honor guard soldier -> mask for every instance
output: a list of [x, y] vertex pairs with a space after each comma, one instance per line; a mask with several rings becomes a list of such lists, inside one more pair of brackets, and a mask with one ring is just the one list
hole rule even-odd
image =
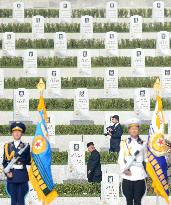
[[145, 194], [146, 190], [146, 184], [145, 180], [147, 176], [146, 173], [144, 164], [147, 160], [147, 147], [146, 143], [141, 140], [139, 136], [140, 122], [137, 118], [133, 118], [128, 121], [128, 128], [129, 136], [128, 138], [121, 141], [121, 147], [118, 161], [122, 175], [122, 187], [123, 195], [126, 197], [127, 205], [141, 205], [141, 203], [142, 199]]
[[29, 145], [22, 142], [21, 139], [22, 135], [24, 134], [26, 129], [25, 125], [21, 122], [13, 122], [10, 127], [10, 130], [12, 135], [14, 139], [12, 142], [8, 143], [5, 144], [4, 149], [3, 163], [4, 171], [7, 177], [7, 191], [9, 195], [11, 198], [11, 205], [25, 205], [25, 196], [27, 193], [29, 189], [28, 185], [28, 181], [29, 179], [27, 170], [26, 165], [30, 165], [31, 158], [30, 155], [30, 147]]
[[94, 144], [93, 142], [89, 142], [87, 145], [88, 150], [91, 154], [88, 160], [87, 167], [87, 174], [88, 182], [91, 182], [96, 183], [94, 182], [100, 183], [102, 180], [102, 173], [101, 169], [100, 156], [99, 152], [95, 149]]

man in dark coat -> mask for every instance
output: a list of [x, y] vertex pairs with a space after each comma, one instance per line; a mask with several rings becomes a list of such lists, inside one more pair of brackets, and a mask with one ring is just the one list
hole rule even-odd
[[[11, 205], [25, 205], [25, 196], [27, 193], [29, 189], [28, 185], [28, 181], [29, 179], [27, 170], [26, 165], [29, 165], [31, 160], [30, 155], [30, 147], [29, 145], [21, 155], [15, 164], [11, 167], [10, 171], [6, 174], [7, 178], [7, 191], [11, 198]], [[5, 144], [4, 149], [3, 163], [3, 167], [6, 168], [11, 160], [15, 157], [18, 156], [18, 152], [26, 146], [26, 144], [21, 141], [21, 138], [26, 129], [25, 125], [23, 123], [19, 122], [15, 122], [11, 124], [10, 130], [14, 139], [14, 141]]]
[[110, 141], [110, 147], [109, 152], [115, 152], [119, 153], [120, 149], [121, 135], [122, 137], [123, 132], [122, 128], [119, 122], [119, 117], [118, 115], [114, 115], [112, 118], [112, 120], [113, 126], [110, 126], [108, 129], [109, 135], [111, 136]]
[[88, 182], [92, 182], [96, 183], [94, 182], [100, 183], [102, 180], [102, 173], [101, 169], [100, 156], [99, 152], [95, 149], [94, 144], [93, 142], [89, 142], [87, 145], [88, 150], [91, 154], [88, 160], [87, 167], [87, 174]]

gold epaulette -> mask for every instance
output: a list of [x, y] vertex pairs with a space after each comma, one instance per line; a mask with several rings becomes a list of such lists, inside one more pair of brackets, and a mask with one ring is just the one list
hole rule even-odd
[[5, 158], [9, 161], [14, 157], [15, 153], [13, 150], [9, 155], [8, 148], [9, 143], [6, 143], [5, 146]]

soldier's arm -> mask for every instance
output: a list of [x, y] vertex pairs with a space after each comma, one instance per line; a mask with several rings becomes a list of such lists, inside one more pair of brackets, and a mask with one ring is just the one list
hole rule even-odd
[[8, 161], [5, 154], [5, 145], [4, 147], [3, 160], [2, 164], [4, 168], [8, 165]]
[[30, 148], [30, 144], [28, 147], [27, 155], [26, 164], [29, 165], [31, 164], [31, 157]]
[[120, 150], [118, 160], [118, 165], [119, 163], [121, 173], [123, 173], [125, 168], [125, 158], [124, 149], [124, 145], [125, 141], [123, 140], [122, 139], [120, 146]]
[[148, 158], [147, 151], [148, 153], [147, 146], [147, 142], [144, 142], [143, 145], [144, 147], [143, 152], [143, 156], [145, 164], [147, 161], [148, 163]]

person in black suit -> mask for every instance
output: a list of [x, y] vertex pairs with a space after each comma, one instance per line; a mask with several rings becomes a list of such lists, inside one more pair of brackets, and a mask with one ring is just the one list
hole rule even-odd
[[88, 150], [91, 154], [88, 160], [87, 167], [87, 174], [88, 182], [91, 182], [96, 183], [94, 182], [100, 183], [102, 180], [102, 173], [101, 169], [100, 156], [99, 152], [95, 149], [94, 144], [93, 142], [89, 142], [87, 145]]
[[112, 120], [113, 126], [110, 126], [108, 129], [109, 135], [111, 136], [110, 141], [110, 147], [109, 152], [115, 152], [119, 153], [120, 149], [121, 135], [122, 137], [123, 131], [123, 130], [119, 122], [119, 117], [118, 115], [114, 115], [112, 118]]
[[[25, 205], [25, 196], [29, 190], [28, 183], [29, 178], [27, 170], [26, 165], [30, 165], [31, 160], [30, 151], [30, 147], [29, 145], [21, 155], [17, 162], [13, 165], [9, 172], [6, 174], [7, 178], [7, 191], [9, 195], [11, 198], [11, 205]], [[27, 145], [21, 141], [22, 134], [25, 133], [26, 128], [24, 124], [20, 122], [13, 122], [10, 127], [10, 130], [14, 139], [14, 141], [5, 144], [4, 148], [3, 163], [3, 167], [5, 168], [8, 164], [13, 158], [13, 157], [17, 156], [17, 153]]]

